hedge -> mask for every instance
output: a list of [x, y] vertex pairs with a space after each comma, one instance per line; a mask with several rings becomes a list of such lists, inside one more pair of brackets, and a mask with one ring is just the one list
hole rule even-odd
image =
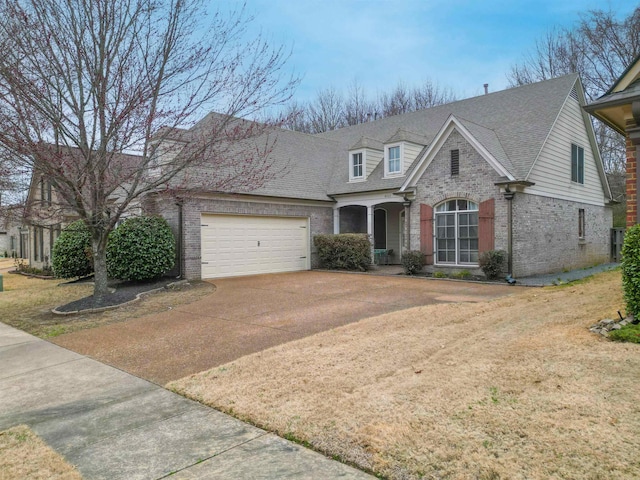
[[87, 276], [93, 272], [93, 259], [91, 249], [91, 243], [90, 234], [84, 222], [79, 220], [68, 225], [61, 233], [54, 243], [52, 251], [52, 266], [55, 276], [61, 278], [70, 278]]
[[173, 234], [165, 219], [157, 216], [142, 216], [125, 219], [109, 236], [106, 253], [107, 257], [107, 269], [110, 277], [123, 280], [145, 280], [159, 277], [173, 267], [175, 263], [175, 242]]
[[314, 238], [314, 243], [317, 248], [321, 266], [328, 269], [340, 269], [366, 271], [371, 264], [371, 244], [367, 234], [336, 234], [332, 235], [316, 235]]

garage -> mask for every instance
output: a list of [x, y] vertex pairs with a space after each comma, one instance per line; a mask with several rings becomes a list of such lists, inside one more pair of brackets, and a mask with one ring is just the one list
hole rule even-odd
[[235, 215], [201, 214], [201, 250], [202, 264], [201, 279], [306, 270], [310, 268], [308, 217], [282, 217]]

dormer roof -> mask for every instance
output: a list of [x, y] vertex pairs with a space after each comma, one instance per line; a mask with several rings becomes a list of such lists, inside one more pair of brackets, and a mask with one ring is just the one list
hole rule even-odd
[[428, 143], [427, 139], [423, 136], [406, 130], [400, 127], [391, 137], [384, 142], [386, 144], [397, 143], [405, 141], [424, 146]]
[[348, 150], [355, 150], [367, 148], [369, 149], [383, 151], [384, 147], [383, 143], [381, 141], [366, 137], [363, 136], [352, 146]]

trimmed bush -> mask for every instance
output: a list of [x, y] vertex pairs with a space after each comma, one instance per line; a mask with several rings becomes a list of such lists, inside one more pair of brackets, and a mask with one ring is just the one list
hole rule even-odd
[[626, 303], [627, 314], [632, 314], [637, 317], [640, 312], [640, 225], [635, 225], [626, 230], [623, 243], [621, 264], [622, 270], [622, 281], [624, 294], [624, 298]]
[[106, 253], [107, 259], [107, 269], [110, 277], [123, 280], [146, 280], [159, 277], [175, 265], [175, 242], [173, 234], [168, 224], [163, 218], [155, 216], [143, 216], [125, 219], [109, 236]]
[[335, 234], [333, 235], [316, 235], [314, 238], [314, 243], [317, 248], [321, 266], [328, 269], [338, 269], [367, 271], [371, 263], [371, 244], [367, 234]]
[[479, 265], [487, 279], [497, 279], [502, 275], [506, 256], [506, 252], [502, 250], [489, 250], [480, 254], [479, 259]]
[[425, 258], [424, 254], [420, 251], [416, 250], [409, 250], [411, 251], [404, 252], [401, 258], [401, 262], [403, 266], [405, 274], [409, 275], [413, 275], [420, 272], [423, 268], [425, 264]]
[[59, 237], [55, 241], [52, 251], [52, 266], [55, 276], [61, 278], [67, 278], [82, 277], [93, 273], [93, 266], [90, 234], [84, 222], [77, 221], [72, 223], [62, 230]]

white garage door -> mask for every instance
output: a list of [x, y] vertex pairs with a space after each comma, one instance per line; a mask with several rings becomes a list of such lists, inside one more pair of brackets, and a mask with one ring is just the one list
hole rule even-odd
[[212, 278], [304, 270], [310, 268], [308, 218], [268, 217], [202, 214], [201, 221], [202, 278]]

